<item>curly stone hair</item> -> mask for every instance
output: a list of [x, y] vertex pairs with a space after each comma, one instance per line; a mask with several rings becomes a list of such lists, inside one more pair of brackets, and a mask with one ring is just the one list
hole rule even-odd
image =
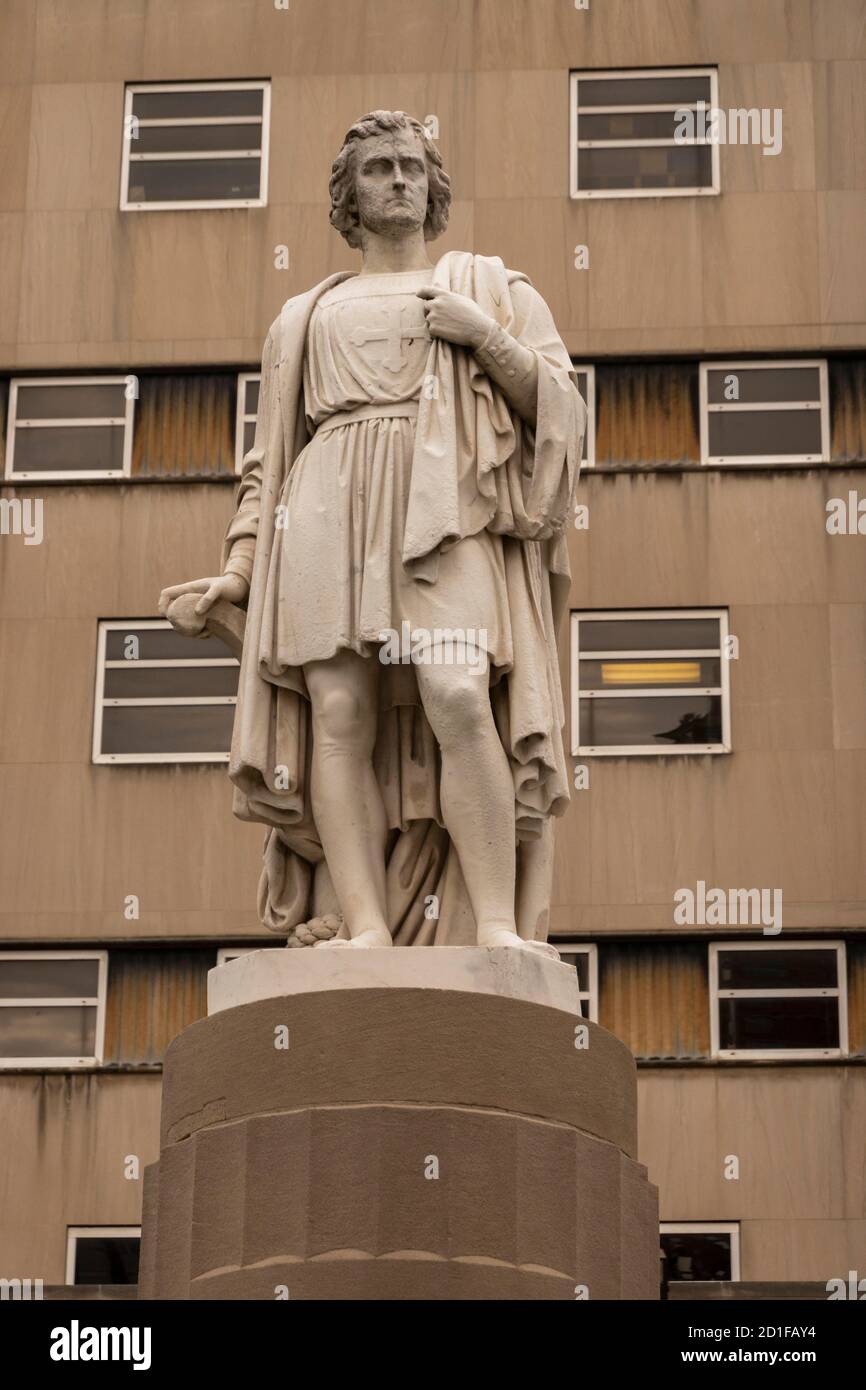
[[354, 123], [345, 136], [341, 150], [333, 164], [329, 187], [331, 199], [330, 222], [354, 249], [360, 248], [359, 222], [354, 203], [354, 178], [352, 162], [353, 149], [358, 143], [368, 138], [401, 130], [411, 130], [417, 134], [424, 148], [428, 175], [428, 205], [424, 228], [425, 240], [434, 240], [447, 228], [451, 199], [450, 181], [443, 168], [441, 155], [425, 126], [405, 112], [377, 110], [367, 114]]

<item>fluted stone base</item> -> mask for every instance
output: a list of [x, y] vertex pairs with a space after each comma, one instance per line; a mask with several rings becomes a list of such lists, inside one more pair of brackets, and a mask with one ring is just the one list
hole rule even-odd
[[[513, 952], [454, 950], [455, 989], [447, 988], [437, 959], [437, 988], [424, 988], [425, 970], [442, 948], [405, 948], [388, 952], [304, 951], [304, 970], [318, 975], [305, 992], [225, 1006], [185, 1031], [170, 1047], [165, 1061], [161, 1159], [146, 1171], [140, 1297], [179, 1299], [649, 1299], [658, 1297], [657, 1198], [635, 1156], [636, 1067], [629, 1051], [608, 1032], [580, 1018], [575, 973], [560, 963]], [[290, 971], [300, 952], [285, 952], [267, 971]], [[376, 984], [370, 982], [370, 959], [352, 976], [352, 963], [375, 954]], [[407, 956], [417, 960], [417, 989], [407, 984]], [[247, 966], [253, 995], [261, 974]], [[530, 1002], [534, 992], [559, 1004]]]

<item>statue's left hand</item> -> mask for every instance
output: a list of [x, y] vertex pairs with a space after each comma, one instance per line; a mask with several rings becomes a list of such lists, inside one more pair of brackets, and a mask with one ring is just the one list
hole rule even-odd
[[453, 344], [476, 349], [482, 346], [494, 325], [494, 320], [481, 309], [473, 299], [450, 290], [430, 286], [417, 291], [418, 295], [425, 303], [426, 325], [432, 337], [443, 339]]

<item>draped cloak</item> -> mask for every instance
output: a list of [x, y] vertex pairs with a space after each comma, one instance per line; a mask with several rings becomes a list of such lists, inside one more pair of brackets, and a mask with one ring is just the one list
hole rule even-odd
[[[491, 671], [491, 702], [512, 773], [518, 839], [538, 837], [549, 816], [563, 813], [570, 794], [562, 737], [564, 710], [555, 641], [556, 628], [567, 601], [570, 576], [565, 533], [579, 470], [586, 415], [570, 359], [543, 300], [518, 272], [506, 270], [499, 259], [451, 251], [437, 262], [431, 283], [472, 297], [495, 322], [535, 354], [538, 372], [537, 418], [533, 429], [519, 417], [470, 351], [433, 338], [428, 355], [418, 414], [402, 550], [402, 562], [419, 583], [435, 584], [440, 554], [486, 528], [502, 538], [513, 660]], [[259, 891], [259, 915], [267, 927], [284, 935], [316, 913], [333, 907], [315, 900], [322, 849], [309, 804], [312, 717], [302, 668], [274, 665], [271, 643], [273, 613], [280, 600], [271, 576], [280, 501], [288, 474], [309, 440], [304, 402], [303, 369], [310, 317], [320, 296], [349, 276], [339, 273], [286, 303], [265, 341], [255, 441], [244, 459], [235, 512], [227, 531], [223, 559], [251, 579], [229, 769], [235, 816], [268, 826]], [[457, 858], [441, 819], [438, 746], [420, 703], [413, 669], [384, 666], [374, 765], [390, 831], [387, 855], [388, 919], [396, 944], [475, 944], [475, 923]]]

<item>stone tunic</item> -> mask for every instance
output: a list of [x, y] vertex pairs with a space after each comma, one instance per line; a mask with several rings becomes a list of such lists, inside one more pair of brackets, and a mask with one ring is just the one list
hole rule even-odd
[[319, 298], [310, 320], [304, 364], [304, 404], [311, 440], [295, 462], [280, 496], [281, 511], [271, 563], [272, 591], [280, 597], [274, 613], [273, 655], [279, 668], [332, 657], [342, 647], [369, 657], [389, 634], [408, 622], [419, 646], [436, 641], [436, 629], [460, 629], [478, 634], [477, 642], [497, 667], [511, 662], [511, 634], [501, 538], [485, 530], [443, 550], [435, 583], [412, 577], [401, 560], [417, 415], [430, 343], [418, 289], [431, 282], [432, 270], [356, 276], [331, 288]]

